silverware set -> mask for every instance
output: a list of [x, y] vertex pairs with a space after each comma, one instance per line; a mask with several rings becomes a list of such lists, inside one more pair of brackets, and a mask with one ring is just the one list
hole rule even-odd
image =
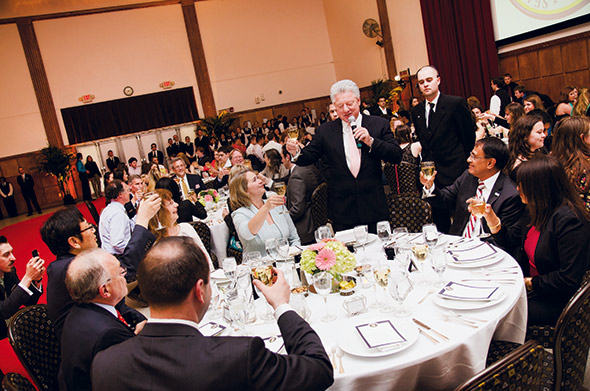
[[[418, 325], [419, 331], [420, 333], [426, 337], [431, 341], [436, 344], [437, 344], [443, 340], [449, 340], [449, 338], [426, 324], [415, 318], [412, 318], [412, 321]], [[440, 340], [436, 338], [432, 335], [430, 333], [434, 334], [435, 335], [441, 339], [442, 340]]]
[[[344, 356], [344, 352], [339, 348], [335, 346], [333, 346], [331, 350], [331, 354], [330, 358], [332, 365], [335, 370], [338, 369], [340, 374], [344, 374], [345, 373], [343, 365], [342, 358]], [[338, 357], [338, 363], [337, 365], [336, 356]]]
[[452, 322], [473, 328], [478, 328], [479, 326], [477, 322], [485, 323], [486, 321], [481, 319], [469, 317], [456, 313], [452, 311], [442, 311], [438, 311], [445, 321]]

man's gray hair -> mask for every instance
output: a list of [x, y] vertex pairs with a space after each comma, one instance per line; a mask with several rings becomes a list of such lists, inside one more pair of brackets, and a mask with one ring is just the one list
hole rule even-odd
[[359, 88], [356, 83], [350, 80], [346, 79], [337, 82], [331, 86], [330, 93], [331, 100], [333, 103], [335, 99], [335, 95], [342, 93], [348, 92], [352, 92], [356, 97], [360, 99], [360, 92]]
[[84, 251], [77, 255], [75, 259], [69, 264], [66, 275], [65, 283], [68, 291], [74, 302], [81, 303], [90, 303], [98, 295], [100, 285], [105, 283], [109, 280], [110, 276], [100, 263], [100, 259], [109, 255], [106, 251], [99, 248]]

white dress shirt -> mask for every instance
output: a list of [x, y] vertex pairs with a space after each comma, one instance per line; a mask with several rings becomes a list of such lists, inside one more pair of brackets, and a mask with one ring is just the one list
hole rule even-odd
[[99, 231], [103, 249], [112, 254], [122, 254], [129, 241], [135, 224], [133, 220], [130, 220], [126, 213], [124, 206], [120, 202], [112, 201], [102, 212], [100, 216]]

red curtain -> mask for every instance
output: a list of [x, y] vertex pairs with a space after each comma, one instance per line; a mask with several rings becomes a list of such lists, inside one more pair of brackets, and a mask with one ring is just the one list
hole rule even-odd
[[462, 96], [466, 98], [473, 95], [479, 98], [484, 108], [488, 107], [489, 99], [492, 94], [490, 83], [491, 78], [499, 75], [498, 57], [494, 37], [490, 0], [420, 0], [424, 27], [430, 64], [438, 68], [441, 78], [441, 91], [448, 94]]

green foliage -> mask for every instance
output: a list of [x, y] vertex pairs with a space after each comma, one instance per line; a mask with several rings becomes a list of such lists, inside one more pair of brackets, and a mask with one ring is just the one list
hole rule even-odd
[[65, 194], [69, 193], [65, 185], [71, 174], [71, 161], [73, 158], [73, 154], [68, 153], [57, 147], [49, 146], [40, 150], [41, 154], [38, 161], [39, 163], [38, 170], [41, 172], [56, 178], [61, 192]]
[[371, 97], [368, 103], [371, 106], [376, 106], [378, 101], [381, 97], [385, 98], [389, 100], [390, 99], [391, 91], [396, 87], [396, 83], [392, 80], [388, 79], [379, 79], [371, 82], [370, 90], [371, 92]]
[[209, 136], [213, 135], [219, 139], [221, 134], [225, 134], [227, 137], [230, 133], [230, 127], [237, 119], [230, 114], [226, 111], [223, 111], [217, 116], [206, 117], [197, 123], [197, 129], [201, 129]]

